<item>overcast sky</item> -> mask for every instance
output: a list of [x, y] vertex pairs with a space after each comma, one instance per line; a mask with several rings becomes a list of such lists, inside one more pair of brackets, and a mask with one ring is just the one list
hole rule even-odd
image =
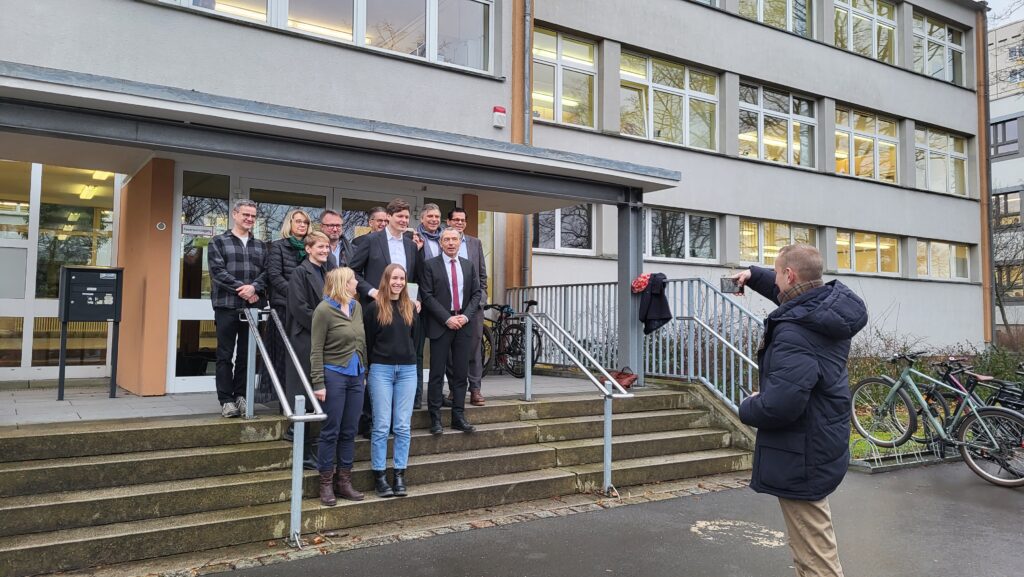
[[[990, 9], [989, 17], [1001, 16], [1010, 5], [1014, 4], [1015, 0], [988, 0], [988, 4]], [[1024, 9], [1018, 8], [1010, 17], [1002, 21], [990, 23], [991, 29], [1018, 20], [1024, 19]]]

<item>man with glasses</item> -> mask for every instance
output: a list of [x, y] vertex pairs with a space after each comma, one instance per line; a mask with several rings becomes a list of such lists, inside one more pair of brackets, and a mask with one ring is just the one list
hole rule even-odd
[[258, 305], [267, 283], [265, 268], [267, 249], [265, 243], [252, 235], [257, 213], [257, 204], [250, 200], [237, 200], [232, 209], [232, 229], [212, 238], [208, 250], [208, 266], [212, 282], [211, 299], [214, 310], [217, 341], [216, 362], [216, 386], [223, 417], [237, 417], [246, 410], [245, 390], [248, 349], [248, 324], [241, 316], [241, 309]]
[[[483, 372], [482, 355], [483, 323], [483, 307], [487, 301], [487, 274], [485, 258], [481, 242], [478, 238], [465, 234], [467, 223], [467, 212], [461, 206], [450, 210], [447, 216], [447, 226], [456, 230], [461, 234], [462, 240], [459, 247], [459, 256], [470, 261], [474, 266], [478, 274], [481, 291], [480, 305], [476, 311], [467, 312], [470, 319], [469, 327], [471, 348], [469, 357], [468, 378], [468, 388], [470, 396], [470, 404], [477, 406], [485, 406], [485, 400], [481, 392], [481, 384]], [[449, 384], [455, 382], [450, 363], [447, 376]]]
[[334, 265], [329, 268], [344, 267], [348, 265], [353, 255], [352, 245], [343, 234], [343, 221], [341, 215], [336, 211], [329, 209], [325, 209], [320, 217], [320, 229], [328, 238], [330, 242], [330, 254], [327, 261]]
[[366, 234], [358, 236], [352, 241], [352, 246], [358, 248], [371, 234], [385, 229], [389, 222], [389, 215], [384, 207], [377, 206], [370, 209], [367, 213], [369, 226], [370, 230]]

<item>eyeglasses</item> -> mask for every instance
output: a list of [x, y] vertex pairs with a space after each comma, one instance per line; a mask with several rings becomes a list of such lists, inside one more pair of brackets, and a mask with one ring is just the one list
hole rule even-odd
[[466, 219], [464, 218], [450, 218], [452, 219], [448, 219], [452, 222], [466, 222]]
[[341, 228], [343, 224], [321, 224], [322, 229], [323, 228]]
[[245, 219], [250, 219], [255, 220], [256, 216], [256, 213], [239, 213], [240, 218]]
[[304, 224], [308, 225], [311, 221], [304, 219], [297, 219], [293, 218], [292, 221], [296, 224]]

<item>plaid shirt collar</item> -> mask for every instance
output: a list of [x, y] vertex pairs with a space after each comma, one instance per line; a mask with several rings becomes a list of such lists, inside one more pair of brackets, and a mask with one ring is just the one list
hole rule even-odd
[[795, 284], [785, 291], [779, 294], [778, 298], [780, 305], [798, 296], [816, 288], [823, 286], [824, 282], [820, 279], [808, 281]]

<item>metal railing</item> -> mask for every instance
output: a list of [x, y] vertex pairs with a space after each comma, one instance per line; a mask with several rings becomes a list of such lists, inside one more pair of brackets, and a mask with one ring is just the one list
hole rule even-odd
[[[643, 339], [643, 371], [644, 375], [700, 381], [735, 411], [757, 381], [756, 353], [763, 331], [763, 323], [759, 317], [702, 278], [668, 280], [665, 285], [665, 295], [676, 318]], [[576, 337], [583, 347], [592, 353], [599, 366], [615, 366], [618, 359], [618, 339], [617, 282], [584, 284], [520, 287], [507, 290], [507, 303], [520, 303], [532, 298], [538, 302], [537, 311], [548, 316]], [[561, 350], [545, 346], [538, 362], [546, 365], [571, 367], [575, 363]]]
[[[606, 496], [619, 496], [612, 482], [612, 400], [620, 398], [630, 398], [634, 396], [619, 384], [597, 360], [563, 327], [546, 314], [529, 312], [529, 305], [525, 312], [516, 316], [524, 320], [524, 400], [528, 401], [532, 400], [532, 381], [533, 327], [535, 326], [598, 388], [604, 401], [603, 424], [603, 471], [602, 490]], [[591, 367], [597, 370], [603, 379], [597, 377]], [[579, 358], [581, 355], [589, 364]], [[569, 344], [563, 343], [563, 338]]]
[[[257, 350], [264, 362], [265, 368], [286, 418], [293, 423], [293, 440], [289, 538], [289, 545], [302, 549], [301, 531], [302, 527], [302, 516], [303, 449], [305, 438], [305, 423], [325, 420], [327, 416], [313, 393], [311, 385], [289, 340], [279, 317], [273, 309], [248, 308], [243, 310], [243, 318], [249, 325], [246, 392], [247, 398], [245, 419], [254, 419], [253, 411], [256, 376], [256, 356]], [[259, 333], [259, 323], [262, 319], [269, 319], [272, 323], [271, 330], [277, 330], [308, 397], [296, 395], [293, 409], [287, 401], [287, 395], [274, 368], [271, 358]], [[306, 415], [306, 401], [307, 397], [313, 408], [313, 413]]]

